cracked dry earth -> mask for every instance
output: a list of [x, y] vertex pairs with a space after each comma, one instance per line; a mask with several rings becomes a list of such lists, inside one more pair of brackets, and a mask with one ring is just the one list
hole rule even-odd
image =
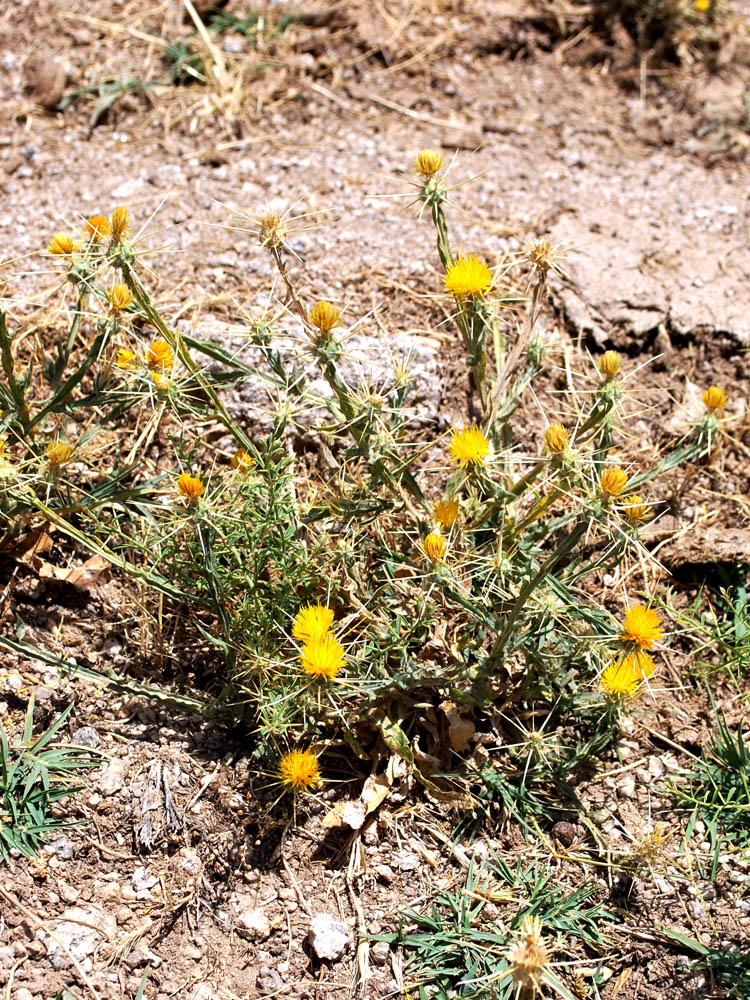
[[[33, 52], [59, 60], [76, 86], [154, 55], [120, 45], [102, 25], [137, 16], [138, 4], [50, 3], [19, 2], [0, 14], [4, 98], [0, 111], [0, 226], [3, 258], [21, 260], [2, 269], [10, 311], [24, 322], [26, 293], [51, 287], [51, 278], [14, 273], [44, 268], [36, 254], [55, 230], [124, 202], [140, 224], [158, 209], [150, 228], [175, 251], [154, 259], [156, 295], [165, 311], [200, 336], [263, 309], [272, 283], [271, 265], [246, 235], [223, 228], [270, 200], [295, 205], [296, 213], [323, 212], [321, 225], [293, 237], [300, 280], [309, 294], [344, 302], [353, 317], [371, 314], [360, 345], [363, 362], [384, 358], [395, 337], [418, 338], [422, 425], [440, 430], [465, 418], [466, 394], [446, 326], [431, 232], [394, 194], [407, 191], [412, 157], [423, 146], [457, 154], [452, 175], [457, 182], [451, 219], [455, 245], [497, 263], [540, 234], [567, 246], [566, 278], [555, 282], [542, 326], [564, 353], [616, 346], [636, 364], [658, 353], [661, 357], [642, 377], [654, 409], [635, 428], [627, 457], [638, 463], [651, 424], [678, 423], [698, 388], [715, 380], [733, 390], [732, 414], [739, 422], [748, 388], [750, 167], [742, 156], [717, 156], [697, 127], [706, 117], [732, 113], [750, 79], [748, 65], [734, 64], [717, 77], [682, 76], [672, 89], [629, 92], [598, 67], [572, 66], [543, 50], [513, 62], [489, 34], [503, 4], [478, 3], [471, 13], [441, 11], [435, 29], [457, 28], [454, 42], [395, 71], [372, 57], [372, 27], [356, 4], [345, 29], [300, 28], [294, 93], [278, 100], [238, 140], [229, 140], [219, 118], [204, 114], [200, 89], [158, 94], [155, 105], [119, 105], [92, 131], [86, 106], [55, 114], [39, 108], [25, 86]], [[293, 827], [260, 817], [252, 804], [269, 779], [253, 771], [244, 739], [235, 732], [71, 679], [41, 662], [4, 658], [0, 675], [0, 714], [16, 733], [29, 693], [35, 691], [40, 726], [75, 699], [69, 738], [102, 750], [103, 762], [73, 799], [73, 816], [86, 822], [56, 838], [35, 861], [13, 860], [0, 881], [0, 991], [14, 1000], [51, 1000], [63, 988], [109, 1000], [132, 1000], [149, 965], [148, 1000], [230, 1000], [277, 996], [326, 1000], [363, 991], [368, 998], [403, 995], [402, 958], [380, 943], [356, 950], [356, 929], [391, 930], [400, 907], [428, 898], [436, 883], [455, 881], [461, 869], [432, 830], [453, 825], [402, 778], [360, 838], [324, 829], [325, 801], [358, 792], [342, 756], [339, 778]], [[750, 941], [749, 865], [723, 858], [717, 880], [678, 886], [668, 873], [642, 891], [641, 937], [617, 930], [606, 997], [696, 998], [711, 995], [707, 980], [680, 972], [685, 958], [650, 936], [647, 928], [661, 922], [708, 943]], [[80, 590], [32, 579], [16, 591], [12, 610], [38, 645], [100, 669], [141, 669], [156, 680], [165, 660], [145, 652], [123, 590], [103, 573]], [[591, 809], [605, 812], [605, 831], [615, 842], [663, 804], [654, 784], [678, 765], [668, 742], [653, 742], [637, 722], [622, 751], [631, 767], [622, 779], [601, 778], [579, 792]], [[675, 548], [673, 564], [705, 562], [732, 526], [731, 557], [750, 559], [747, 525], [748, 462], [727, 459], [718, 477], [671, 515], [671, 530], [696, 520], [690, 556]], [[699, 747], [711, 722], [708, 707], [680, 688], [647, 714], [651, 729]], [[491, 830], [471, 850], [520, 846], [512, 834]], [[719, 519], [703, 525], [701, 504], [721, 495]], [[234, 403], [251, 428], [260, 416], [241, 398]], [[180, 19], [179, 3], [157, 4], [158, 16]]]

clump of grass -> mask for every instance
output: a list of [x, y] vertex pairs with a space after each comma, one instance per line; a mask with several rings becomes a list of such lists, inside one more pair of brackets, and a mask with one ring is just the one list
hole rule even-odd
[[464, 884], [457, 889], [439, 891], [426, 914], [412, 909], [403, 912], [399, 932], [377, 937], [405, 950], [410, 989], [417, 990], [419, 998], [476, 998], [492, 996], [504, 1000], [514, 997], [540, 995], [544, 987], [567, 1000], [574, 995], [565, 983], [566, 967], [575, 971], [575, 961], [570, 961], [571, 948], [579, 947], [595, 954], [606, 950], [607, 941], [602, 928], [615, 917], [601, 902], [594, 902], [596, 887], [583, 884], [574, 889], [563, 884], [552, 885], [549, 873], [543, 873], [537, 863], [526, 865], [519, 860], [513, 868], [497, 857], [480, 865], [470, 863]]
[[744, 848], [750, 845], [750, 743], [740, 722], [735, 731], [730, 728], [722, 711], [718, 710], [716, 714], [715, 734], [710, 745], [704, 749], [701, 758], [691, 766], [683, 782], [670, 786], [676, 801], [691, 811], [686, 830], [686, 837], [690, 836], [699, 818], [705, 825], [707, 838], [711, 845], [713, 856], [712, 870], [715, 875], [721, 850], [728, 847]]
[[34, 856], [40, 845], [49, 840], [51, 834], [70, 825], [64, 821], [53, 817], [52, 810], [54, 805], [79, 790], [81, 786], [71, 783], [75, 772], [100, 765], [99, 756], [89, 750], [76, 747], [50, 745], [70, 714], [72, 706], [68, 707], [42, 735], [33, 738], [33, 722], [34, 702], [33, 697], [28, 706], [20, 745], [12, 745], [0, 720], [0, 860], [7, 862], [14, 850], [28, 857]]

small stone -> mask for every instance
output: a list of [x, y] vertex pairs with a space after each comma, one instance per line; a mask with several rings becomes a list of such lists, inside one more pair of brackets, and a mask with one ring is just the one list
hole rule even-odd
[[262, 996], [274, 994], [284, 988], [284, 981], [277, 971], [266, 966], [260, 966], [258, 970], [258, 976], [256, 982], [256, 986]]
[[408, 872], [416, 870], [420, 864], [419, 858], [415, 855], [412, 854], [403, 856], [397, 863], [399, 870], [403, 872]]
[[622, 776], [619, 785], [619, 792], [623, 797], [634, 798], [636, 793], [635, 786], [636, 786], [635, 777], [632, 773], [627, 773]]
[[55, 887], [61, 899], [69, 905], [78, 901], [80, 894], [79, 890], [65, 882], [60, 880], [55, 883]]
[[72, 738], [72, 743], [76, 746], [88, 748], [97, 748], [100, 744], [100, 738], [96, 729], [90, 726], [84, 726], [76, 731]]
[[347, 926], [338, 918], [322, 911], [312, 916], [308, 935], [311, 946], [318, 958], [331, 961], [337, 961], [351, 941]]
[[158, 882], [158, 877], [149, 874], [148, 869], [144, 866], [139, 866], [134, 871], [132, 879], [132, 887], [136, 893], [148, 893]]
[[370, 950], [370, 955], [373, 962], [377, 965], [384, 965], [388, 960], [390, 949], [388, 942], [382, 941], [374, 943]]
[[701, 893], [703, 899], [707, 901], [714, 900], [716, 897], [716, 890], [714, 886], [708, 883], [703, 889]]
[[127, 764], [124, 760], [116, 759], [110, 762], [104, 770], [100, 773], [98, 783], [99, 790], [103, 796], [110, 796], [121, 790], [124, 785], [124, 781], [127, 770]]
[[72, 840], [65, 835], [60, 835], [44, 847], [46, 852], [54, 855], [63, 860], [69, 860], [73, 858], [74, 852], [74, 848]]
[[553, 836], [563, 847], [570, 847], [575, 842], [577, 835], [576, 827], [573, 824], [566, 821], [558, 821], [553, 825], [551, 831]]
[[30, 990], [22, 986], [13, 993], [15, 1000], [34, 1000], [33, 995]]
[[383, 881], [390, 884], [396, 878], [396, 874], [390, 866], [386, 864], [381, 864], [373, 866], [373, 872]]
[[241, 912], [237, 915], [237, 922], [240, 932], [251, 940], [256, 941], [262, 941], [269, 937], [271, 933], [271, 926], [267, 916], [262, 909], [256, 908], [255, 909], [245, 910]]
[[66, 82], [67, 76], [65, 69], [62, 64], [48, 55], [41, 53], [29, 59], [25, 71], [26, 86], [34, 100], [42, 106], [50, 110], [54, 109], [62, 97]]

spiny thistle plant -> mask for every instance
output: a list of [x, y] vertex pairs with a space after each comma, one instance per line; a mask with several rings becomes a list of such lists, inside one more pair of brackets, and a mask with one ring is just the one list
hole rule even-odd
[[[399, 358], [387, 383], [376, 387], [348, 377], [346, 337], [354, 322], [327, 299], [307, 302], [296, 282], [288, 236], [300, 222], [275, 209], [262, 210], [241, 227], [274, 262], [282, 282], [287, 319], [262, 317], [241, 328], [246, 342], [262, 360], [252, 365], [213, 342], [188, 337], [161, 313], [148, 287], [153, 257], [125, 207], [87, 219], [80, 233], [57, 232], [47, 254], [70, 301], [70, 328], [43, 362], [16, 344], [0, 315], [2, 431], [0, 510], [9, 537], [45, 523], [176, 604], [191, 607], [193, 628], [225, 658], [223, 701], [254, 724], [260, 753], [281, 757], [280, 781], [297, 794], [318, 784], [317, 768], [298, 770], [294, 747], [337, 729], [358, 753], [367, 725], [407, 759], [426, 708], [448, 697], [469, 712], [491, 704], [528, 705], [587, 730], [591, 748], [610, 736], [640, 688], [653, 683], [665, 627], [652, 607], [622, 599], [616, 614], [592, 600], [590, 582], [647, 553], [638, 535], [660, 506], [650, 486], [660, 474], [708, 454], [721, 435], [726, 397], [717, 386], [706, 391], [706, 412], [690, 434], [651, 467], [630, 471], [616, 462], [619, 429], [632, 410], [631, 387], [637, 376], [610, 350], [583, 375], [535, 442], [519, 441], [524, 408], [547, 364], [548, 348], [534, 330], [551, 279], [562, 271], [560, 251], [542, 239], [531, 244], [516, 264], [526, 286], [522, 294], [508, 286], [510, 266], [492, 267], [473, 252], [454, 252], [446, 212], [451, 184], [440, 154], [425, 150], [415, 158], [416, 203], [434, 227], [444, 290], [465, 356], [473, 397], [470, 418], [437, 440], [414, 432], [409, 409], [412, 374]], [[251, 380], [264, 384], [274, 402], [268, 433], [232, 416], [224, 393]], [[289, 434], [305, 413], [336, 470], [332, 475], [298, 470]], [[326, 395], [304, 374], [313, 366], [329, 387]], [[292, 358], [279, 347], [280, 335], [297, 343]], [[153, 441], [161, 442], [162, 457], [150, 457]]]

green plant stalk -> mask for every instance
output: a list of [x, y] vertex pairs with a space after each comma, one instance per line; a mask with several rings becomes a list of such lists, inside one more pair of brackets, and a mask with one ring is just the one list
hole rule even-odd
[[134, 298], [149, 320], [169, 344], [206, 394], [214, 406], [217, 417], [241, 447], [253, 454], [255, 450], [247, 436], [230, 416], [220, 398], [209, 381], [205, 379], [185, 346], [182, 336], [177, 332], [171, 331], [151, 302], [150, 297], [127, 261], [121, 261], [120, 265], [124, 281]]
[[16, 407], [16, 412], [21, 424], [24, 437], [28, 434], [30, 418], [28, 407], [25, 398], [25, 394], [15, 377], [11, 338], [7, 330], [6, 321], [6, 315], [4, 311], [0, 311], [0, 349], [3, 369], [11, 395]]
[[174, 694], [157, 687], [120, 674], [111, 669], [100, 671], [79, 664], [72, 658], [66, 660], [28, 642], [0, 635], [0, 648], [25, 659], [37, 659], [63, 671], [118, 690], [131, 695], [146, 698], [154, 703], [188, 712], [197, 712], [205, 715], [210, 714], [210, 704], [186, 695]]
[[84, 360], [79, 367], [59, 388], [42, 408], [37, 412], [28, 424], [27, 431], [31, 431], [50, 413], [63, 409], [73, 388], [81, 382], [88, 371], [100, 357], [112, 334], [112, 328], [107, 324], [95, 338]]
[[[490, 394], [487, 382], [487, 336], [489, 325], [482, 312], [483, 303], [472, 299], [468, 302], [456, 303], [456, 311], [453, 317], [459, 329], [479, 398], [483, 421], [489, 421]], [[443, 207], [444, 198], [436, 192], [430, 198], [431, 216], [436, 232], [438, 254], [445, 272], [455, 263], [451, 249], [447, 221]]]
[[504, 630], [496, 641], [489, 655], [483, 672], [496, 662], [502, 653], [513, 631], [514, 624], [520, 612], [529, 596], [541, 583], [559, 561], [572, 551], [587, 529], [588, 519], [579, 521], [568, 536], [547, 559], [542, 565], [534, 577], [523, 586], [509, 614]]
[[135, 565], [69, 523], [54, 510], [37, 498], [33, 491], [29, 490], [30, 506], [35, 507], [45, 518], [86, 549], [100, 556], [124, 571], [131, 577], [153, 587], [164, 595], [181, 602], [189, 600], [189, 595], [158, 574]]
[[[320, 344], [315, 345], [314, 355], [326, 380], [334, 393], [343, 415], [348, 422], [348, 427], [361, 453], [378, 479], [400, 499], [405, 499], [398, 485], [403, 484], [414, 497], [427, 509], [428, 504], [416, 480], [408, 467], [404, 467], [397, 480], [383, 459], [373, 457], [370, 453], [369, 434], [366, 421], [363, 426], [362, 417], [354, 407], [349, 390], [339, 374], [334, 361], [339, 345], [333, 340], [326, 345], [327, 350]], [[304, 307], [296, 295], [280, 248], [271, 246], [270, 251], [290, 297], [306, 329], [310, 332], [310, 322]], [[389, 456], [393, 462], [396, 456]]]

